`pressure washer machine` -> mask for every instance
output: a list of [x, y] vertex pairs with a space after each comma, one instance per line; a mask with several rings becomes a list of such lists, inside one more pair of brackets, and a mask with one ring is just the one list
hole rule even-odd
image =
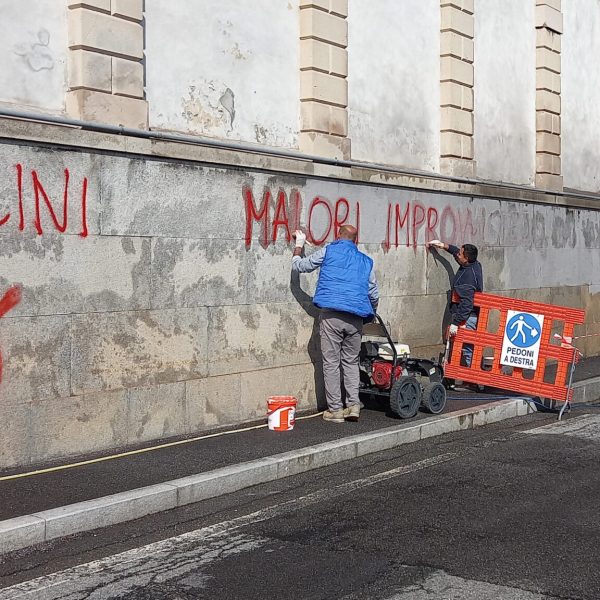
[[434, 359], [411, 358], [409, 346], [393, 341], [388, 329], [380, 316], [376, 314], [373, 321], [364, 325], [359, 359], [360, 379], [360, 394], [389, 399], [389, 405], [393, 413], [403, 419], [410, 419], [416, 415], [421, 405], [432, 414], [442, 414], [446, 404], [446, 390], [442, 382], [444, 374], [442, 364]]

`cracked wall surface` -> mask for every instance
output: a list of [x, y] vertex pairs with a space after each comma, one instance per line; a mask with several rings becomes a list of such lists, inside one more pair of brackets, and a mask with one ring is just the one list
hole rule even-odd
[[[237, 0], [233, 2], [218, 0], [173, 3], [163, 0], [146, 2], [146, 73], [150, 128], [170, 130], [281, 147], [297, 148], [299, 128], [298, 23], [298, 2], [273, 2], [269, 0]], [[194, 27], [186, 27], [191, 15]]]

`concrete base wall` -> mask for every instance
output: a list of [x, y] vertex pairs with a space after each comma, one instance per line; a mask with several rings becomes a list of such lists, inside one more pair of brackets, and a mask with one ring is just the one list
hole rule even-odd
[[[365, 175], [341, 170], [339, 179], [243, 166], [215, 166], [173, 158], [62, 148], [25, 142], [0, 145], [0, 296], [12, 285], [22, 285], [22, 301], [0, 320], [3, 371], [0, 386], [0, 417], [4, 425], [0, 443], [0, 469], [30, 465], [64, 457], [143, 443], [265, 417], [267, 396], [293, 393], [303, 409], [316, 408], [322, 397], [315, 309], [310, 304], [317, 274], [292, 278], [290, 233], [300, 222], [315, 247], [332, 239], [337, 223], [359, 224], [361, 248], [374, 258], [382, 294], [380, 311], [399, 340], [410, 344], [415, 355], [431, 356], [440, 352], [446, 295], [454, 265], [448, 255], [438, 256], [425, 252], [424, 241], [434, 238], [480, 245], [487, 291], [588, 309], [588, 320], [578, 333], [596, 333], [600, 328], [600, 211], [557, 206], [555, 196], [546, 196], [552, 206], [536, 201], [504, 200], [359, 181]], [[588, 338], [583, 348], [588, 355], [600, 353], [599, 338]]]

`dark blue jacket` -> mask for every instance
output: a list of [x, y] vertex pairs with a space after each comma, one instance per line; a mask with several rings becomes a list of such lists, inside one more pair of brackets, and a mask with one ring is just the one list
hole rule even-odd
[[313, 301], [317, 307], [346, 312], [365, 318], [370, 317], [374, 314], [369, 295], [369, 278], [373, 265], [373, 260], [359, 251], [355, 244], [349, 240], [341, 239], [331, 243], [327, 246], [324, 259], [320, 269], [318, 282]]
[[[473, 302], [475, 292], [483, 292], [483, 274], [481, 265], [478, 261], [462, 266], [459, 262], [459, 267], [454, 277], [452, 286], [453, 298], [451, 302], [450, 309], [452, 316], [452, 324], [460, 325], [466, 321], [471, 314], [476, 313]], [[449, 244], [448, 249], [456, 261], [460, 248]]]

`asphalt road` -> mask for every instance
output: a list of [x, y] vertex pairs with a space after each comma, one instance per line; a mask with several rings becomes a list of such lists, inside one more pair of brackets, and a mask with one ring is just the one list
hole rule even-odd
[[536, 414], [476, 430], [451, 434], [249, 489], [217, 499], [7, 556], [0, 562], [0, 599], [48, 599], [183, 600], [203, 598], [232, 599], [279, 599], [483, 600], [600, 599], [600, 519], [597, 500], [600, 494], [600, 411], [589, 415], [578, 413], [558, 425], [553, 415]]

